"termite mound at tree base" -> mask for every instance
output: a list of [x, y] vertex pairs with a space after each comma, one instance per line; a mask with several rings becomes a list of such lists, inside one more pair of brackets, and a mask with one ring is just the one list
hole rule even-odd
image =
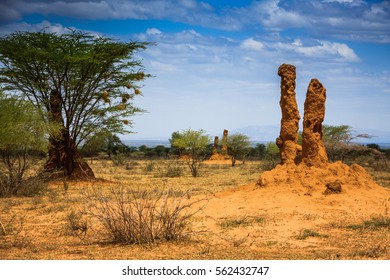
[[77, 151], [71, 159], [66, 160], [66, 155], [63, 153], [59, 155], [59, 157], [54, 156], [50, 156], [44, 167], [44, 171], [46, 179], [50, 181], [64, 178], [72, 180], [95, 180], [96, 178], [94, 172], [85, 160], [81, 156]]
[[[326, 163], [320, 166], [309, 166], [304, 163], [296, 164], [279, 164], [272, 170], [262, 173], [256, 185], [261, 188], [282, 188], [288, 185], [301, 195], [314, 195], [347, 194], [351, 191], [366, 189], [374, 190], [382, 187], [375, 183], [371, 176], [366, 171], [364, 168], [357, 164], [353, 164], [349, 166], [341, 162], [336, 162], [334, 163]], [[329, 186], [334, 186], [337, 181], [339, 191], [330, 192]]]

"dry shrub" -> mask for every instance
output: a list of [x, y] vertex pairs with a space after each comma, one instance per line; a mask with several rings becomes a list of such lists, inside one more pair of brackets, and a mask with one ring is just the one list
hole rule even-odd
[[143, 168], [143, 171], [147, 173], [152, 172], [155, 168], [155, 163], [152, 161], [148, 161]]
[[67, 222], [66, 226], [67, 228], [67, 232], [82, 239], [86, 236], [88, 229], [88, 223], [86, 219], [83, 217], [84, 213], [73, 209], [69, 211], [66, 217]]
[[92, 188], [92, 193], [88, 194], [87, 199], [88, 203], [86, 212], [97, 219], [101, 224], [112, 241], [116, 243], [137, 244], [153, 243], [159, 240], [171, 241], [172, 240], [179, 240], [187, 236], [190, 232], [190, 218], [202, 208], [192, 209], [193, 205], [200, 202], [202, 200], [186, 201], [185, 196], [172, 196], [172, 191], [161, 191], [157, 193], [144, 190], [131, 190], [121, 187], [117, 187], [112, 189], [110, 196], [104, 194], [95, 188]]
[[140, 164], [136, 161], [132, 161], [130, 162], [126, 162], [125, 167], [126, 170], [131, 171], [129, 170], [134, 170], [138, 167], [139, 167]]
[[155, 164], [153, 168], [154, 170], [154, 177], [159, 178], [168, 177], [172, 178], [177, 177], [181, 177], [183, 174], [183, 163], [179, 160], [177, 158], [171, 157], [166, 160], [162, 160]]
[[30, 197], [44, 193], [48, 187], [44, 175], [36, 175], [38, 176], [27, 178], [29, 179], [23, 179], [17, 182], [13, 182], [4, 176], [0, 176], [0, 197], [21, 196], [26, 196]]
[[5, 229], [5, 227], [1, 221], [0, 219], [0, 227], [1, 231], [0, 234], [1, 232], [0, 237], [2, 235], [6, 235], [7, 233]]
[[5, 223], [2, 223], [2, 229], [3, 235], [17, 235], [24, 230], [24, 223], [25, 217], [17, 214], [11, 214], [13, 215], [9, 215], [5, 220], [2, 221]]
[[280, 159], [275, 155], [268, 155], [262, 160], [261, 165], [261, 170], [266, 171], [272, 170], [273, 169], [280, 163]]

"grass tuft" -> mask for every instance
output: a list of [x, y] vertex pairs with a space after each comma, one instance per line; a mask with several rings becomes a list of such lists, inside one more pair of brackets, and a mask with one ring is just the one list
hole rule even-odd
[[224, 218], [222, 221], [218, 222], [218, 226], [224, 229], [232, 228], [249, 226], [253, 224], [254, 223], [264, 223], [266, 218], [258, 216], [254, 217], [248, 216], [242, 216], [244, 217], [230, 218]]
[[361, 224], [355, 224], [347, 225], [348, 230], [349, 229], [356, 230], [378, 230], [383, 228], [386, 229], [390, 230], [390, 217], [384, 216], [375, 216], [368, 220], [363, 221]]
[[308, 229], [302, 229], [298, 236], [296, 236], [296, 239], [300, 240], [304, 240], [310, 237], [319, 237], [326, 238], [329, 236], [321, 234], [315, 231]]

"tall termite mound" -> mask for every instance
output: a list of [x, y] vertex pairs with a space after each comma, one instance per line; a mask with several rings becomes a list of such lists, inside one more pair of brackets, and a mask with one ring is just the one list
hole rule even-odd
[[223, 134], [222, 140], [221, 153], [223, 156], [227, 156], [227, 148], [228, 134], [228, 130], [224, 129]]
[[82, 157], [70, 134], [69, 129], [66, 129], [63, 124], [61, 102], [61, 93], [55, 89], [51, 91], [50, 98], [50, 117], [52, 122], [60, 128], [57, 134], [49, 137], [49, 156], [43, 170], [48, 174], [50, 178], [56, 178], [67, 177], [73, 179], [94, 179], [95, 177], [94, 173], [86, 161]]
[[366, 188], [370, 189], [380, 187], [372, 179], [370, 175], [366, 172], [364, 168], [356, 164], [349, 166], [340, 162], [329, 163], [323, 141], [322, 128], [322, 122], [324, 121], [325, 113], [326, 89], [317, 79], [312, 79], [308, 87], [304, 107], [303, 131], [302, 136], [302, 148], [298, 143], [298, 125], [300, 117], [298, 110], [295, 93], [295, 66], [283, 64], [279, 67], [278, 74], [281, 78], [281, 96], [280, 103], [282, 115], [280, 134], [276, 141], [276, 143], [279, 148], [281, 161], [273, 170], [264, 172], [256, 184], [261, 187], [289, 187], [293, 188], [295, 193], [309, 195], [324, 195], [347, 192], [353, 189], [359, 189]]
[[304, 108], [303, 132], [302, 135], [302, 158], [307, 165], [312, 166], [320, 166], [327, 163], [328, 159], [322, 137], [323, 136], [322, 125], [325, 115], [325, 110], [326, 90], [320, 82], [316, 79], [312, 79], [308, 87]]
[[300, 117], [296, 100], [295, 86], [296, 72], [296, 68], [292, 65], [282, 64], [278, 70], [278, 74], [281, 78], [281, 93], [280, 104], [282, 116], [281, 121], [280, 136], [276, 139], [276, 143], [280, 150], [281, 163], [284, 164], [294, 163], [301, 149], [298, 143], [298, 133]]
[[217, 136], [215, 136], [213, 145], [212, 150], [212, 156], [215, 155], [219, 154], [218, 153], [219, 137]]
[[210, 158], [210, 160], [224, 160], [229, 159], [227, 151], [227, 144], [228, 130], [224, 129], [223, 134], [220, 152], [218, 149], [219, 147], [219, 137], [217, 136], [215, 136], [213, 145], [212, 150], [212, 154]]

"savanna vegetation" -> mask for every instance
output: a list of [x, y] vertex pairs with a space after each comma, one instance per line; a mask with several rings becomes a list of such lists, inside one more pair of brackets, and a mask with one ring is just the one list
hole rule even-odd
[[[73, 31], [64, 35], [42, 33], [15, 33], [0, 39], [0, 191], [0, 259], [272, 259], [386, 259], [390, 258], [388, 198], [379, 198], [375, 208], [363, 213], [354, 201], [349, 212], [337, 206], [349, 202], [343, 198], [328, 199], [325, 204], [310, 203], [308, 196], [296, 196], [294, 201], [284, 193], [277, 197], [269, 190], [254, 192], [256, 182], [261, 172], [272, 169], [279, 161], [279, 151], [275, 143], [253, 145], [245, 134], [233, 134], [226, 140], [228, 160], [209, 161], [212, 151], [211, 137], [203, 130], [188, 130], [172, 132], [169, 146], [141, 147], [127, 147], [117, 135], [126, 132], [126, 126], [131, 126], [131, 116], [142, 111], [132, 105], [131, 100], [141, 92], [137, 83], [147, 78], [141, 62], [134, 58], [135, 53], [146, 48], [150, 44], [145, 42], [122, 43], [114, 40]], [[365, 146], [353, 144], [355, 137], [368, 139], [369, 135], [354, 135], [349, 126], [324, 126], [324, 141], [330, 160], [357, 163], [365, 167], [379, 184], [386, 188], [390, 188], [390, 173], [388, 167], [390, 152], [373, 143]], [[323, 206], [333, 210], [324, 213]]]
[[125, 127], [131, 125], [130, 117], [143, 111], [136, 107], [131, 102], [135, 96], [141, 93], [137, 83], [150, 76], [144, 72], [142, 62], [134, 57], [135, 53], [146, 48], [149, 44], [145, 42], [122, 42], [109, 38], [72, 30], [68, 33], [59, 35], [45, 32], [17, 32], [0, 38], [0, 84], [4, 92], [19, 96], [32, 104], [41, 115], [42, 120], [46, 123], [57, 127], [57, 130], [47, 130], [49, 143], [48, 156], [44, 169], [53, 176], [57, 175], [84, 179], [93, 178], [94, 174], [92, 170], [79, 154], [79, 146], [87, 142], [96, 135], [108, 133], [122, 133], [127, 131]]

